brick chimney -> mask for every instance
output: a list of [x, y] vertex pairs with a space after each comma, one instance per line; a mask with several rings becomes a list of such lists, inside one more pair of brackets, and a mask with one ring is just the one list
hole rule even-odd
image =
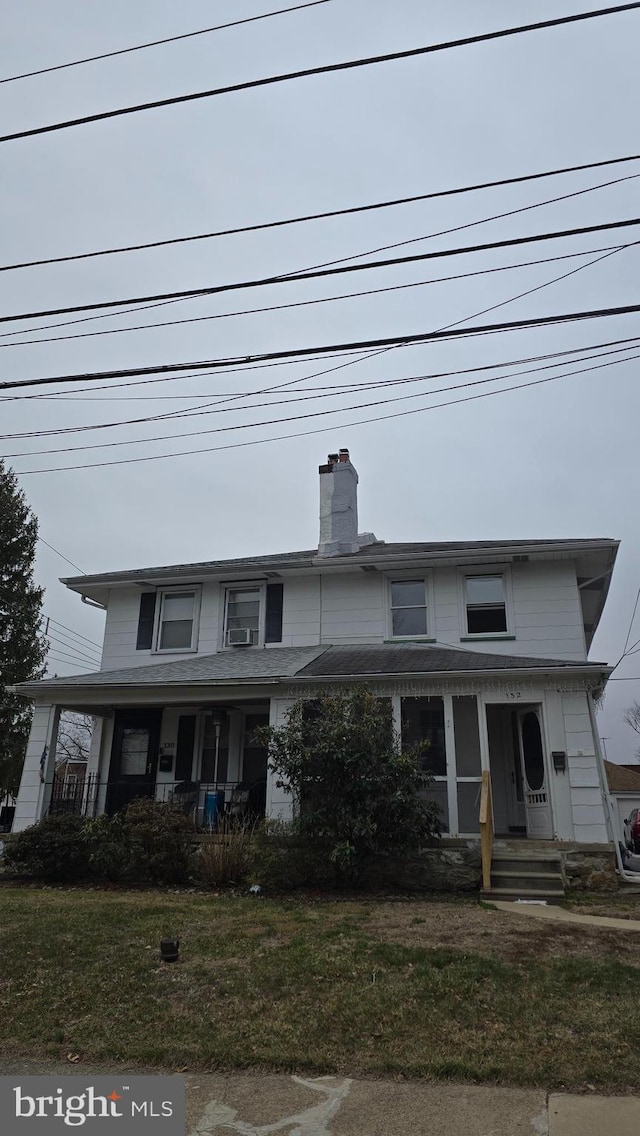
[[319, 557], [328, 557], [357, 552], [367, 545], [377, 541], [372, 533], [358, 534], [357, 493], [358, 475], [350, 460], [348, 449], [340, 449], [339, 453], [328, 454], [327, 464], [319, 466], [320, 482], [320, 532], [318, 552]]

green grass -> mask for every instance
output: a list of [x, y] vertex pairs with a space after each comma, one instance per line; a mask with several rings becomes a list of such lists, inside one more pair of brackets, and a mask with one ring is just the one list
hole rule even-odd
[[[262, 897], [228, 898], [186, 893], [73, 891], [6, 887], [0, 891], [0, 1057], [56, 1058], [77, 1053], [84, 1062], [118, 1061], [167, 1069], [242, 1069], [397, 1075], [513, 1084], [576, 1087], [588, 1082], [602, 1089], [620, 1089], [640, 1084], [640, 1043], [631, 1027], [640, 972], [634, 964], [608, 955], [544, 955], [544, 949], [511, 959], [475, 949], [430, 946], [425, 922], [429, 904], [416, 904], [411, 931], [427, 938], [417, 946], [382, 935], [385, 901], [277, 901]], [[181, 939], [181, 962], [169, 966], [158, 962], [159, 939], [168, 933]], [[490, 945], [506, 916], [470, 906]], [[526, 944], [537, 931], [521, 918], [516, 921]]]

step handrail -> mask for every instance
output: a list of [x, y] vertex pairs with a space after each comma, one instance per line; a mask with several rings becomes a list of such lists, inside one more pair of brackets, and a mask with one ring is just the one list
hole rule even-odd
[[482, 868], [482, 885], [484, 890], [489, 890], [491, 886], [491, 868], [494, 831], [492, 793], [490, 770], [485, 769], [482, 774], [482, 779], [480, 799], [480, 811], [479, 815]]

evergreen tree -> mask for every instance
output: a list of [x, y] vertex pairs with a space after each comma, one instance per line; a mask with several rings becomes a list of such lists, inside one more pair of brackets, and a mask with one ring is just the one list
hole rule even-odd
[[15, 474], [0, 459], [0, 801], [8, 791], [17, 792], [30, 728], [32, 708], [24, 698], [9, 692], [7, 688], [17, 683], [42, 677], [47, 646], [40, 627], [43, 589], [36, 586], [32, 577], [38, 529], [37, 520], [18, 485]]

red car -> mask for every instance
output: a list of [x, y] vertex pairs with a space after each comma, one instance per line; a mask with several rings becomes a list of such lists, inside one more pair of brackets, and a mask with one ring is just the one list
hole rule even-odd
[[634, 853], [640, 853], [640, 809], [633, 809], [629, 814], [628, 818], [624, 822], [624, 835], [625, 843], [630, 850]]

